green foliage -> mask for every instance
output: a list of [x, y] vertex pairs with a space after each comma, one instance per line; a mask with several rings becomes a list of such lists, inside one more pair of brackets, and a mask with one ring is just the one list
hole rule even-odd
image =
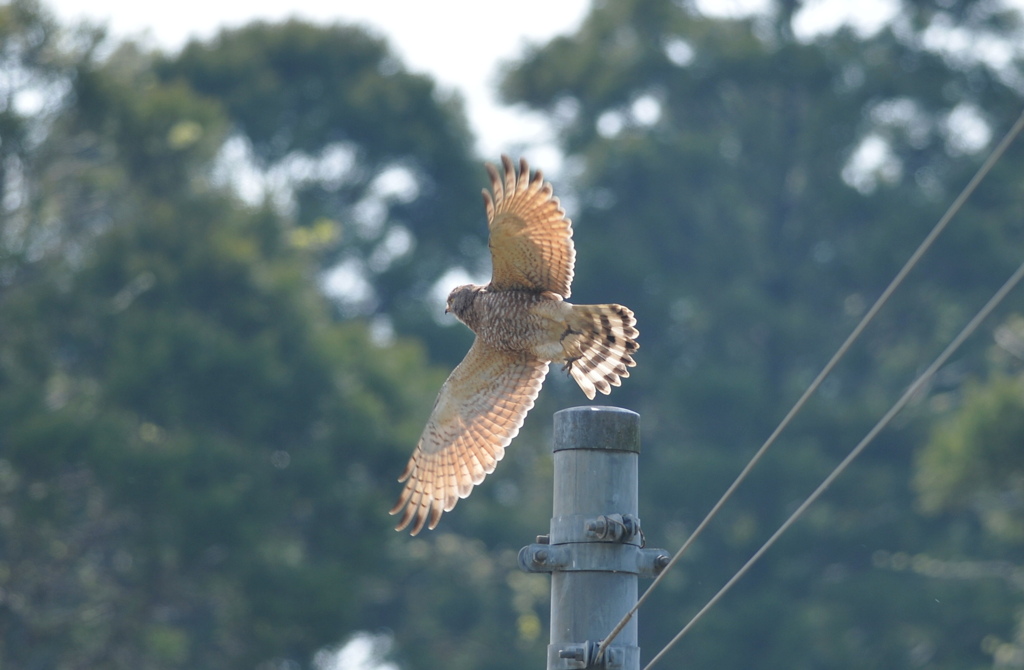
[[435, 316], [428, 311], [430, 292], [438, 278], [455, 264], [479, 271], [484, 261], [479, 235], [483, 221], [478, 200], [465, 196], [478, 190], [482, 179], [457, 97], [441, 92], [429, 77], [408, 72], [382, 39], [355, 27], [337, 25], [324, 27], [291, 20], [279, 26], [259, 23], [223, 32], [210, 43], [191, 43], [179, 55], [158, 61], [156, 71], [165, 81], [184, 81], [198, 93], [220, 102], [238, 133], [246, 140], [258, 162], [267, 169], [284, 166], [296, 158], [323, 159], [344, 165], [292, 177], [291, 184], [299, 227], [312, 228], [325, 221], [336, 221], [340, 233], [318, 247], [319, 263], [326, 269], [341, 264], [358, 269], [372, 288], [372, 295], [349, 308], [346, 314], [387, 316], [400, 332], [413, 332], [427, 339], [432, 352], [454, 362], [461, 356], [435, 328]]
[[1024, 541], [1024, 530], [1019, 513], [1024, 489], [1024, 456], [1020, 447], [1024, 442], [1024, 389], [1019, 378], [997, 376], [983, 385], [973, 384], [966, 387], [962, 406], [957, 411], [938, 422], [927, 444], [918, 454], [914, 483], [923, 509], [934, 513], [946, 508], [972, 508], [981, 516], [990, 533], [1005, 540], [1016, 542]]
[[[1022, 318], [1016, 314], [996, 329], [996, 346], [989, 352], [987, 378], [983, 381], [971, 379], [960, 388], [937, 397], [934, 402], [939, 416], [927, 440], [916, 456], [913, 481], [919, 507], [928, 515], [980, 521], [984, 531], [982, 541], [970, 549], [963, 558], [945, 560], [923, 555], [914, 558], [912, 569], [932, 577], [969, 579], [976, 584], [995, 582], [1018, 596], [1016, 625], [1000, 634], [991, 633], [982, 640], [982, 649], [993, 658], [993, 668], [1017, 668], [1024, 657], [1024, 639], [1021, 635], [1024, 610], [1019, 598], [1024, 589], [1019, 554], [1024, 535], [1020, 512], [1024, 504], [1024, 463], [1021, 452], [1024, 430], [1021, 418], [1024, 395], [1019, 367]], [[1005, 553], [1007, 561], [983, 560]]]
[[[417, 153], [420, 160], [437, 159], [444, 145], [464, 143], [466, 131], [437, 98], [434, 83], [426, 76], [408, 73], [382, 39], [354, 26], [321, 27], [293, 20], [281, 25], [254, 23], [240, 29], [222, 32], [211, 44], [192, 42], [179, 56], [159, 66], [165, 77], [184, 76], [198, 92], [223, 100], [227, 110], [253, 144], [256, 155], [267, 163], [279, 160], [296, 150], [314, 154], [332, 142], [345, 141], [358, 144], [362, 162], [372, 165]], [[432, 140], [436, 146], [423, 146]]]

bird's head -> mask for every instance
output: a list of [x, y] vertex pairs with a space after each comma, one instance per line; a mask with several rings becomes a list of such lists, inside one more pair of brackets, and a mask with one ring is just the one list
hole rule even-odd
[[471, 284], [459, 286], [452, 290], [448, 297], [445, 313], [451, 313], [465, 323], [465, 316], [472, 305], [476, 297], [485, 290], [485, 287]]

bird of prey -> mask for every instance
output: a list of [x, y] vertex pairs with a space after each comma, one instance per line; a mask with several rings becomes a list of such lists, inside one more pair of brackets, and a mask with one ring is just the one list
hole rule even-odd
[[560, 363], [590, 400], [598, 391], [606, 395], [628, 375], [638, 348], [634, 312], [619, 304], [575, 305], [567, 302], [574, 273], [575, 254], [571, 223], [539, 170], [531, 176], [527, 162], [520, 159], [518, 175], [510, 158], [502, 156], [504, 179], [493, 165], [486, 164], [493, 192], [483, 191], [493, 269], [490, 284], [457, 286], [448, 296], [446, 308], [477, 335], [468, 353], [443, 384], [414, 453], [399, 480], [406, 484], [391, 514], [401, 514], [396, 531], [410, 526], [414, 536], [426, 525], [431, 528], [494, 469], [533, 406], [551, 362]]

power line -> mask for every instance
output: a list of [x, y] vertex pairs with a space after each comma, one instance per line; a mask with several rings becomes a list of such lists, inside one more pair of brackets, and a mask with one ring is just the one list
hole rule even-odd
[[760, 558], [830, 486], [905, 406], [910, 400], [973, 332], [991, 312], [1024, 277], [1024, 262], [1010, 277], [922, 374], [908, 388], [899, 399], [837, 466], [760, 548], [654, 658], [643, 669], [649, 670], [728, 592], [735, 583], [739, 581]]
[[601, 643], [598, 652], [600, 656], [676, 564], [749, 474], [826, 378], [912, 270], [998, 161], [1024, 128], [1024, 111], [1012, 126], [940, 219], [828, 362], [811, 383], [763, 444], [753, 456], [718, 501], [671, 559], [665, 568], [649, 586], [631, 609]]

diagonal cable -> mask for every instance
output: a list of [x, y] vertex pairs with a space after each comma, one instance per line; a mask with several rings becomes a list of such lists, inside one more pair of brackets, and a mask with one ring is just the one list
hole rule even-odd
[[998, 161], [1024, 128], [1024, 111], [989, 155], [972, 178], [886, 288], [776, 428], [753, 456], [721, 497], [635, 604], [601, 643], [598, 652], [598, 659], [614, 639], [676, 564], [749, 474], [826, 378], [912, 270]]
[[899, 399], [852, 450], [774, 533], [708, 602], [643, 669], [649, 670], [732, 588], [763, 555], [831, 485], [906, 405], [1003, 299], [1024, 277], [1024, 262], [1013, 274], [919, 377], [907, 389]]

